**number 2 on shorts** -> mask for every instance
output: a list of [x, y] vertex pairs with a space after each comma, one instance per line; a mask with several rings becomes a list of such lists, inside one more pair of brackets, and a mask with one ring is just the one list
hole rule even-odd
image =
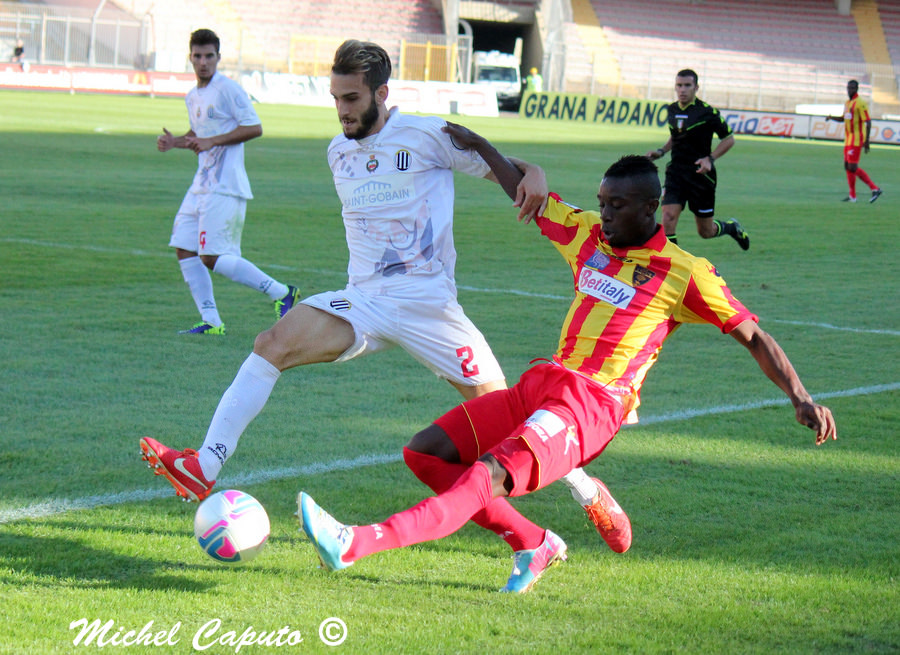
[[470, 346], [465, 346], [456, 349], [456, 356], [461, 359], [461, 368], [463, 376], [467, 378], [478, 375], [479, 371], [478, 366], [471, 363], [474, 358], [474, 354]]

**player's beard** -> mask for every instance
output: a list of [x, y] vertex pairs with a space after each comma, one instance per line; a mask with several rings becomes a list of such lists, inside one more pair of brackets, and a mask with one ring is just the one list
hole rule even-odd
[[365, 112], [359, 117], [358, 127], [354, 130], [344, 130], [344, 135], [349, 139], [358, 140], [369, 136], [379, 117], [379, 112], [377, 104], [373, 94], [372, 102]]

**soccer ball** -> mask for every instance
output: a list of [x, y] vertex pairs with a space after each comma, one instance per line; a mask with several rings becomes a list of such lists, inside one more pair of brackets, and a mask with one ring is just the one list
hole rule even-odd
[[262, 551], [270, 533], [270, 524], [268, 516], [262, 505], [252, 495], [236, 490], [225, 490], [214, 494], [203, 501], [198, 508], [194, 520], [194, 534], [201, 548], [211, 557], [219, 561], [229, 563], [246, 562], [252, 560]]

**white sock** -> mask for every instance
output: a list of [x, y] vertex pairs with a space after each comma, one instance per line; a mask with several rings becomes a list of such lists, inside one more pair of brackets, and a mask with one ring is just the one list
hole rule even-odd
[[265, 405], [280, 375], [280, 371], [265, 359], [255, 353], [251, 353], [241, 367], [231, 385], [224, 393], [214, 414], [202, 447], [198, 451], [199, 464], [207, 480], [215, 480], [224, 464], [232, 454], [242, 433]]
[[214, 267], [213, 271], [239, 283], [262, 292], [269, 296], [273, 300], [277, 300], [285, 296], [288, 292], [288, 286], [277, 281], [267, 275], [251, 262], [241, 257], [233, 255], [220, 255]]
[[598, 489], [596, 484], [585, 472], [582, 468], [576, 468], [571, 471], [562, 478], [563, 483], [567, 485], [571, 491], [573, 498], [583, 506], [591, 505], [598, 493]]
[[212, 280], [209, 272], [199, 256], [195, 256], [179, 260], [179, 264], [184, 279], [188, 286], [202, 320], [214, 326], [218, 326], [223, 323], [218, 312], [214, 298]]

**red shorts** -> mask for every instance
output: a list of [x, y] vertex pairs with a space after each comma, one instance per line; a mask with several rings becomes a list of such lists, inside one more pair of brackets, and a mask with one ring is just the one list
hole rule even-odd
[[859, 146], [844, 146], [844, 162], [852, 164], [857, 164], [860, 162], [861, 152], [862, 148]]
[[618, 431], [622, 423], [624, 412], [621, 403], [598, 384], [561, 366], [550, 364], [539, 364], [527, 370], [513, 388], [496, 391], [463, 403], [435, 421], [447, 434], [457, 447], [462, 463], [471, 464], [487, 453], [491, 454], [503, 465], [513, 480], [512, 496], [519, 496], [539, 489], [559, 479], [574, 468], [584, 465], [600, 454]]

